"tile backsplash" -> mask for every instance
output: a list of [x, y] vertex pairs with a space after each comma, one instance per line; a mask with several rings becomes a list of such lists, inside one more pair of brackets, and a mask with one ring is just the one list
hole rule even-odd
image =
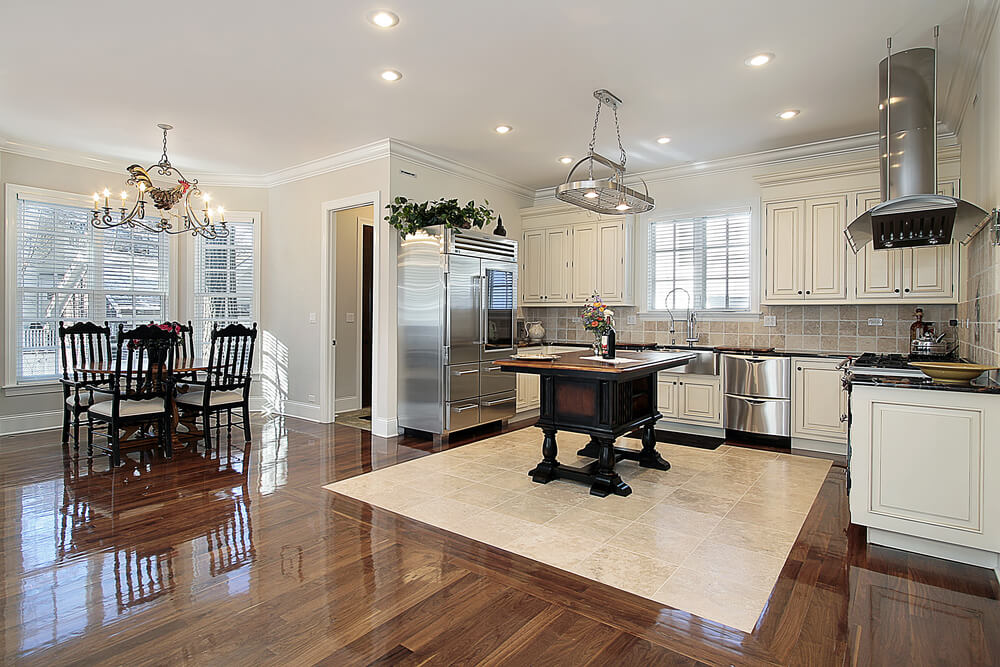
[[[991, 244], [989, 229], [979, 232], [968, 246], [968, 271], [964, 300], [958, 304], [957, 316], [963, 325], [960, 330], [960, 353], [974, 362], [1000, 366], [1000, 336], [997, 332], [997, 323], [1000, 318], [1000, 248]], [[963, 326], [968, 319], [968, 326]]]
[[[923, 306], [916, 303], [900, 305], [762, 306], [760, 316], [754, 320], [724, 321], [698, 321], [696, 330], [701, 345], [744, 347], [772, 347], [782, 349], [834, 352], [850, 352], [907, 353], [909, 346], [909, 328], [914, 319], [914, 308], [923, 307], [925, 321], [935, 322], [937, 332], [949, 331], [947, 340], [955, 340], [958, 334], [946, 322], [956, 317], [956, 307], [952, 305], [935, 305]], [[636, 325], [626, 325], [628, 316], [637, 314], [637, 308], [614, 307], [616, 327], [621, 342], [654, 342], [660, 344], [685, 344], [686, 324], [682, 313], [675, 323], [675, 334], [669, 333], [670, 321], [639, 319]], [[579, 308], [563, 307], [525, 308], [521, 312], [526, 321], [541, 321], [546, 331], [545, 340], [592, 342], [594, 336], [583, 329], [579, 316]], [[764, 327], [764, 316], [775, 316], [775, 327]], [[869, 326], [868, 318], [882, 318], [882, 326]]]

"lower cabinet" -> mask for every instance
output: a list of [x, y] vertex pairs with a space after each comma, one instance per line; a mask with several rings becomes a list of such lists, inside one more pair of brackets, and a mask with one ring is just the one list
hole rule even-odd
[[526, 374], [518, 373], [516, 379], [516, 412], [522, 412], [540, 407], [540, 376], [533, 374]]
[[663, 421], [674, 421], [713, 426], [722, 426], [721, 404], [721, 382], [718, 376], [700, 376], [664, 373], [659, 376], [658, 387], [658, 407], [663, 416]]
[[817, 440], [837, 442], [847, 442], [847, 392], [842, 386], [842, 371], [836, 367], [843, 360], [837, 359], [795, 358], [793, 362], [792, 436]]

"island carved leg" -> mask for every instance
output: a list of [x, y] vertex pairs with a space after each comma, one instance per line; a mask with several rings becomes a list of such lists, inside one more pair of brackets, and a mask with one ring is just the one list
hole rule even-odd
[[622, 496], [629, 496], [633, 491], [621, 478], [614, 468], [616, 459], [613, 439], [600, 439], [600, 450], [593, 482], [589, 494], [601, 497], [605, 497], [612, 493]]
[[643, 428], [641, 441], [643, 446], [638, 459], [638, 465], [642, 467], [651, 468], [665, 471], [670, 469], [670, 464], [655, 450], [656, 440], [653, 425], [651, 424]]
[[592, 458], [599, 458], [601, 446], [597, 436], [591, 436], [591, 439], [588, 444], [577, 452], [577, 456]]
[[542, 447], [543, 460], [532, 470], [528, 473], [534, 482], [541, 483], [546, 483], [557, 477], [557, 471], [559, 464], [556, 458], [557, 454], [556, 429], [543, 429], [544, 437]]

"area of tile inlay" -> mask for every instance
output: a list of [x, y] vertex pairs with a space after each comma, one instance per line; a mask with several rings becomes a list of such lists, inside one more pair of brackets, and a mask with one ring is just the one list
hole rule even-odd
[[[829, 460], [723, 446], [713, 451], [660, 443], [657, 448], [673, 467], [668, 472], [640, 468], [632, 461], [622, 461], [617, 467], [623, 479], [634, 487], [632, 496], [591, 497], [588, 485], [560, 480], [535, 485], [526, 473], [540, 459], [541, 431], [530, 427], [329, 484], [324, 488], [408, 517], [747, 632], [752, 632], [809, 510], [830, 468]], [[558, 433], [559, 460], [575, 465], [575, 452], [587, 442], [586, 436]], [[640, 448], [638, 440], [620, 439], [618, 446]]]

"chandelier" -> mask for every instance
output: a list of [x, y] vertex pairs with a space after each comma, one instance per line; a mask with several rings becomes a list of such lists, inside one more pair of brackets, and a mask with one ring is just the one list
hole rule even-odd
[[[622, 144], [618, 116], [618, 106], [623, 103], [617, 96], [605, 89], [594, 90], [594, 96], [597, 100], [597, 107], [588, 154], [571, 168], [566, 182], [556, 188], [555, 196], [560, 200], [601, 214], [622, 215], [643, 213], [654, 209], [654, 199], [650, 197], [644, 180], [645, 193], [640, 193], [624, 184], [625, 170], [627, 155]], [[602, 104], [610, 107], [613, 112], [620, 156], [620, 162], [616, 162], [601, 155], [595, 151], [596, 137]], [[612, 170], [612, 175], [608, 178], [594, 178], [594, 162]], [[584, 162], [588, 162], [588, 171], [586, 180], [573, 181], [573, 174]]]
[[[163, 151], [159, 162], [145, 169], [140, 164], [133, 164], [126, 169], [129, 175], [126, 184], [138, 190], [134, 202], [129, 211], [129, 191], [123, 190], [120, 195], [120, 205], [115, 216], [110, 190], [105, 188], [101, 194], [93, 193], [92, 226], [99, 229], [110, 229], [124, 225], [134, 228], [139, 227], [158, 233], [178, 234], [186, 232], [209, 239], [227, 237], [228, 233], [223, 207], [219, 206], [213, 210], [210, 206], [210, 196], [199, 189], [197, 179], [188, 179], [170, 163], [167, 153], [167, 132], [174, 128], [167, 124], [157, 124], [163, 132]], [[176, 177], [178, 184], [166, 189], [155, 186], [150, 175], [154, 172], [163, 177]], [[201, 197], [204, 208], [196, 212], [192, 205], [193, 197]], [[150, 218], [146, 217], [146, 204], [150, 202], [155, 209]]]

